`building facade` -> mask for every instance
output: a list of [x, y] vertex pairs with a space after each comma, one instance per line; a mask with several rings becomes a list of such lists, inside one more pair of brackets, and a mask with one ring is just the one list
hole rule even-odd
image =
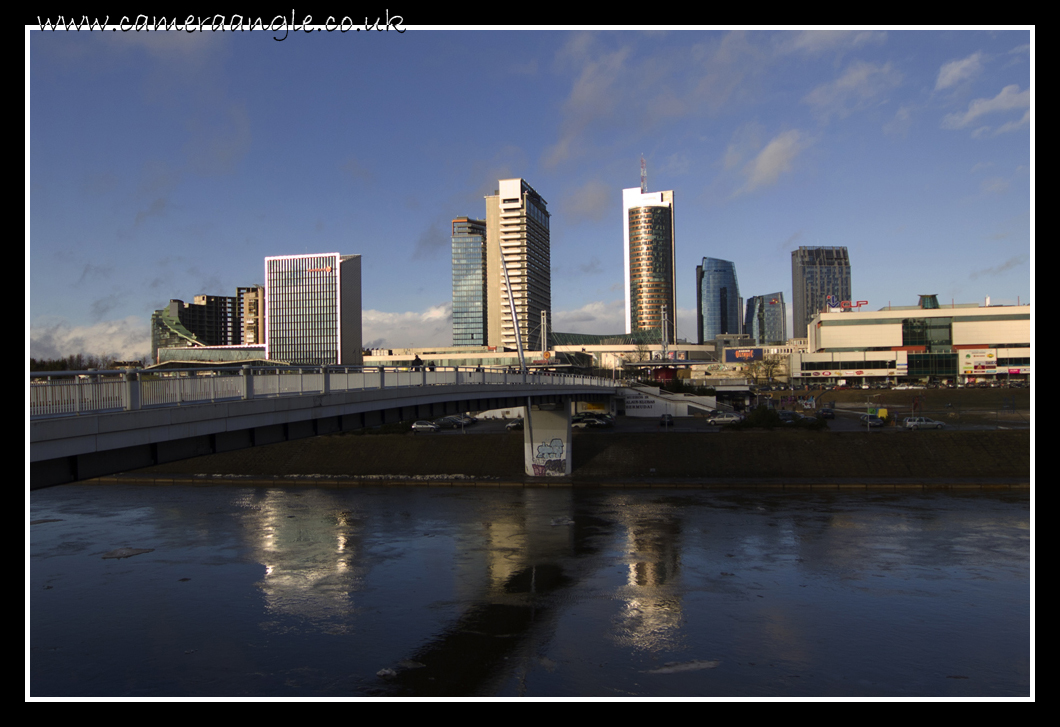
[[158, 362], [158, 349], [163, 348], [183, 348], [205, 346], [222, 346], [238, 344], [240, 320], [237, 297], [199, 295], [194, 297], [192, 304], [173, 298], [165, 308], [154, 311], [151, 318], [152, 360]]
[[452, 220], [452, 286], [453, 346], [485, 346], [488, 339], [487, 309], [486, 226], [485, 220], [477, 220], [465, 217]]
[[742, 304], [734, 262], [706, 257], [696, 269], [697, 301], [697, 332], [698, 342], [702, 344], [713, 342], [717, 336], [721, 335], [742, 333]]
[[891, 306], [874, 312], [844, 311], [818, 313], [809, 326], [808, 353], [792, 355], [792, 376], [807, 382], [835, 383], [838, 379], [870, 380], [885, 379], [892, 381], [944, 379], [952, 381], [991, 380], [1001, 377], [1023, 381], [1031, 374], [1030, 306], [981, 306], [977, 304], [963, 304], [940, 307], [934, 295], [922, 296], [918, 306]]
[[639, 188], [623, 189], [623, 214], [626, 333], [657, 331], [660, 342], [664, 337], [667, 343], [676, 343], [676, 289], [674, 211], [674, 191], [648, 193]]
[[809, 323], [817, 313], [827, 307], [838, 307], [841, 302], [851, 300], [851, 268], [847, 247], [800, 247], [792, 252], [793, 318], [793, 337], [806, 337]]
[[240, 334], [237, 342], [241, 345], [263, 345], [265, 341], [265, 297], [263, 284], [245, 287], [237, 287], [238, 309], [240, 313]]
[[786, 316], [786, 309], [782, 291], [762, 296], [753, 296], [747, 300], [744, 327], [744, 331], [759, 345], [770, 343], [777, 344], [787, 341]]
[[[513, 349], [517, 348], [515, 320], [524, 350], [539, 351], [547, 346], [541, 323], [551, 316], [551, 268], [549, 215], [546, 201], [523, 179], [500, 179], [495, 194], [486, 197], [486, 285], [487, 345]], [[515, 311], [514, 320], [509, 300], [509, 282]]]
[[361, 255], [318, 254], [269, 257], [265, 259], [265, 318], [267, 358], [295, 365], [359, 365], [363, 362], [361, 344]]

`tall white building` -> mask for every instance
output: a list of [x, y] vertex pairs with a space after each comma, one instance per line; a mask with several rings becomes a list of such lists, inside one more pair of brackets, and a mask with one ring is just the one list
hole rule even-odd
[[504, 272], [506, 268], [510, 285], [524, 350], [540, 351], [547, 345], [541, 322], [551, 317], [550, 241], [548, 204], [524, 179], [500, 179], [496, 194], [486, 197], [487, 295], [487, 345], [517, 349], [515, 330]]
[[319, 254], [265, 257], [265, 302], [266, 358], [298, 365], [362, 365], [361, 290], [361, 255]]
[[623, 189], [623, 242], [625, 281], [625, 314], [626, 334], [641, 331], [661, 331], [665, 321], [667, 339], [670, 344], [676, 342], [676, 288], [673, 191], [649, 193], [640, 188]]

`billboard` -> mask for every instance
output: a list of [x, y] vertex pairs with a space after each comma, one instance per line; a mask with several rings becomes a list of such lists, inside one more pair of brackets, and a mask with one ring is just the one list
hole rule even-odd
[[997, 358], [995, 349], [964, 349], [959, 352], [960, 362], [960, 373], [965, 376], [972, 375], [995, 375]]
[[734, 349], [725, 349], [725, 363], [748, 363], [754, 361], [760, 361], [763, 357], [763, 348], [738, 348]]

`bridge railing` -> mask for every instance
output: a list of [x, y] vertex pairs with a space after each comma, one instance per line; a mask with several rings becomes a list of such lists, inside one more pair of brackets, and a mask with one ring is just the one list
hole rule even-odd
[[337, 392], [457, 384], [494, 385], [523, 384], [550, 386], [613, 386], [614, 382], [596, 377], [550, 373], [522, 373], [503, 369], [457, 368], [416, 369], [371, 367], [247, 367], [237, 369], [221, 368], [169, 370], [162, 372], [130, 371], [37, 372], [30, 375], [29, 405], [31, 417], [64, 416], [208, 403], [218, 401]]

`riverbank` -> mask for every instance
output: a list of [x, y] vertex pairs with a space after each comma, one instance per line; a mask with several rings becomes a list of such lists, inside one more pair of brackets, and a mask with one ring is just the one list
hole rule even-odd
[[455, 437], [402, 434], [363, 436], [344, 434], [316, 437], [178, 461], [96, 480], [100, 482], [120, 481], [264, 484], [304, 484], [344, 486], [385, 484], [498, 485], [553, 484], [557, 485], [776, 486], [1028, 486], [1031, 478], [1030, 431], [921, 432], [884, 436], [879, 433], [778, 431], [675, 433], [575, 432], [572, 447], [572, 477], [557, 481], [526, 478], [523, 469], [523, 441], [521, 433], [483, 434]]

